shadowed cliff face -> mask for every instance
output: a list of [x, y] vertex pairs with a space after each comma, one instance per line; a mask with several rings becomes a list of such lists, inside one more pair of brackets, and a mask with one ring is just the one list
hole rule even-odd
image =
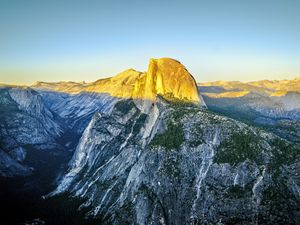
[[140, 111], [136, 100], [119, 101], [110, 113], [96, 113], [83, 134], [71, 161], [69, 170], [60, 182], [55, 194], [67, 193], [84, 199], [81, 209], [89, 207], [88, 216], [99, 218], [103, 224], [216, 224], [221, 221], [225, 224], [235, 224], [234, 221], [239, 221], [243, 224], [295, 224], [297, 211], [299, 204], [299, 180], [297, 176], [299, 169], [299, 148], [273, 135], [234, 120], [217, 115], [205, 109], [190, 105], [167, 103], [163, 101], [154, 103], [147, 113]]
[[146, 100], [156, 101], [158, 94], [168, 99], [173, 99], [182, 100], [197, 103], [201, 103], [197, 90], [196, 82], [192, 76], [181, 63], [173, 59], [167, 58], [162, 58], [160, 59], [151, 59], [148, 68], [148, 72], [139, 72], [132, 69], [127, 70], [113, 77], [96, 81], [88, 84], [71, 82], [49, 83], [40, 82], [34, 85], [33, 88], [47, 89], [64, 92], [73, 93], [78, 93], [83, 91], [101, 93], [107, 93], [114, 97], [123, 98], [145, 99]]

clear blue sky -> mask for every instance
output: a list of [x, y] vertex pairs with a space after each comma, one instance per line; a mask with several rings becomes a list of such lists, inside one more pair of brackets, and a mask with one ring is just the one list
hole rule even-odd
[[0, 82], [8, 83], [29, 84], [38, 80], [49, 81], [69, 80], [80, 81], [92, 81], [100, 78], [114, 75], [128, 68], [134, 68], [142, 71], [146, 71], [149, 58], [169, 57], [177, 59], [182, 62], [198, 81], [278, 79], [292, 78], [300, 75], [300, 0], [278, 0], [200, 1], [166, 1], [162, 0], [142, 1], [126, 0], [122, 1], [112, 0], [103, 1], [53, 0], [46, 1], [38, 0], [0, 0]]

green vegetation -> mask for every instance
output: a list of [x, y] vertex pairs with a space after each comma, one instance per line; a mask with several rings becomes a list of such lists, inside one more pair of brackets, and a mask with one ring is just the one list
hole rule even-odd
[[147, 118], [147, 114], [142, 113], [142, 115], [141, 113], [133, 127], [133, 134], [137, 134], [140, 130], [141, 128], [145, 123]]
[[171, 114], [171, 118], [176, 121], [177, 121], [183, 118], [183, 116], [187, 114], [196, 113], [200, 110], [199, 106], [198, 106], [194, 104], [189, 102], [185, 102], [181, 100], [176, 102], [176, 101], [171, 103], [170, 106], [172, 110]]
[[189, 141], [189, 146], [191, 147], [195, 147], [199, 146], [199, 145], [204, 143], [203, 136], [203, 129], [199, 124], [196, 124], [192, 127], [191, 134], [192, 132], [192, 136]]
[[167, 214], [165, 208], [163, 204], [160, 200], [159, 198], [152, 189], [145, 184], [143, 182], [139, 188], [138, 192], [143, 195], [147, 197], [151, 204], [157, 203], [155, 204], [159, 205], [162, 211], [164, 219], [167, 221], [166, 224], [168, 224], [167, 217]]
[[92, 208], [85, 208], [81, 210], [77, 210], [84, 201], [83, 199], [72, 197], [67, 194], [60, 194], [62, 195], [55, 196], [44, 200], [40, 205], [40, 218], [46, 222], [46, 224], [59, 224], [90, 225], [94, 225], [99, 224], [99, 220], [95, 219], [85, 219], [86, 213]]
[[154, 137], [150, 143], [150, 147], [157, 146], [161, 146], [168, 150], [174, 149], [178, 149], [180, 146], [184, 141], [184, 135], [183, 126], [181, 122], [181, 120], [185, 114], [196, 113], [199, 111], [199, 107], [195, 105], [190, 103], [186, 104], [185, 102], [180, 101], [178, 102], [173, 102], [170, 106], [171, 111], [167, 118], [166, 119], [166, 130], [162, 133], [158, 134]]
[[109, 179], [111, 180], [107, 180], [99, 181], [95, 184], [97, 184], [97, 188], [100, 190], [107, 191], [112, 185], [114, 181], [114, 179]]
[[175, 123], [172, 121], [167, 121], [167, 125], [166, 129], [163, 133], [159, 134], [156, 134], [156, 135], [152, 140], [149, 145], [151, 146], [149, 147], [157, 146], [161, 146], [165, 148], [166, 150], [177, 149], [178, 149], [183, 142], [184, 140], [184, 136], [183, 127], [181, 123]]
[[114, 107], [119, 111], [125, 114], [126, 114], [134, 107], [134, 103], [133, 101], [123, 100], [118, 102], [117, 102]]
[[263, 193], [262, 205], [264, 206], [266, 216], [261, 218], [261, 223], [266, 223], [264, 222], [269, 220], [270, 224], [296, 224], [296, 221], [293, 220], [294, 216], [293, 215], [299, 211], [300, 199], [293, 194], [287, 186], [288, 181], [289, 177], [282, 173], [283, 170], [282, 165], [290, 165], [299, 161], [300, 157], [300, 146], [296, 144], [293, 144], [283, 139], [277, 138], [271, 141], [272, 151], [272, 156], [268, 168], [272, 174], [273, 184], [267, 188]]
[[169, 92], [171, 93], [167, 93], [162, 96], [163, 95], [159, 95], [159, 97], [165, 100], [169, 103], [176, 106], [185, 107], [194, 107], [196, 106], [195, 103], [192, 102], [186, 98], [184, 99], [180, 99], [174, 96], [173, 93]]
[[260, 152], [259, 137], [257, 137], [254, 133], [250, 131], [246, 131], [245, 133], [237, 132], [233, 133], [230, 137], [225, 140], [219, 145], [215, 159], [216, 164], [217, 163], [228, 163], [232, 165], [235, 165], [246, 160], [247, 159], [252, 160], [256, 160], [257, 157]]
[[178, 180], [180, 179], [180, 173], [181, 175], [180, 169], [178, 164], [179, 164], [177, 157], [175, 158], [174, 158], [170, 156], [166, 156], [159, 171], [162, 174], [167, 176], [168, 178]]
[[145, 196], [153, 203], [155, 202], [156, 197], [152, 190], [146, 185], [143, 182], [137, 191]]
[[187, 107], [177, 106], [173, 106], [173, 110], [171, 115], [172, 119], [176, 121], [182, 119], [184, 115], [193, 113], [197, 113], [199, 110], [199, 108], [193, 107]]
[[[253, 125], [253, 121], [261, 115], [252, 109], [249, 109], [245, 112], [244, 110], [231, 106], [226, 106], [228, 107], [222, 106], [222, 107], [211, 104], [212, 105], [208, 105], [209, 110], [219, 115], [224, 116], [228, 116], [231, 118], [236, 119], [245, 123]], [[234, 111], [233, 109], [234, 107]]]
[[[226, 106], [219, 107], [214, 104], [208, 105], [210, 111], [220, 115], [229, 117], [243, 122], [249, 125], [258, 127], [259, 128], [275, 134], [283, 138], [296, 143], [300, 144], [300, 140], [299, 133], [297, 133], [300, 124], [299, 121], [294, 121], [286, 119], [280, 119], [270, 118], [265, 115], [263, 115], [250, 108], [245, 111], [245, 110], [234, 107], [234, 111], [231, 106], [224, 107]], [[274, 124], [264, 124], [256, 122], [256, 118], [265, 117], [266, 119], [270, 119], [274, 121]]]
[[280, 166], [284, 165], [288, 165], [293, 163], [300, 159], [300, 146], [296, 144], [292, 144], [282, 139], [277, 138], [271, 142], [271, 144], [273, 148], [272, 153], [273, 157], [272, 158], [269, 166], [272, 171], [275, 172], [279, 172], [278, 170]]
[[248, 183], [245, 187], [237, 186], [233, 186], [229, 187], [225, 196], [229, 198], [244, 198], [248, 196], [249, 198], [252, 194], [252, 191], [253, 183]]
[[[134, 208], [134, 204], [133, 203], [128, 201], [129, 202], [126, 202], [121, 206], [120, 210], [116, 211], [115, 213], [115, 217], [117, 221], [122, 221], [122, 224], [127, 225], [133, 224], [132, 223], [132, 219], [134, 219], [130, 216], [133, 215]], [[113, 224], [113, 222], [117, 222], [112, 220], [112, 221], [109, 222], [109, 224]]]
[[264, 209], [264, 216], [259, 217], [259, 224], [297, 224], [296, 218], [294, 215], [299, 212], [299, 208], [300, 202], [299, 198], [297, 199], [289, 190], [285, 185], [287, 181], [282, 179], [277, 179], [272, 186], [269, 186], [263, 193], [263, 197], [261, 203]]

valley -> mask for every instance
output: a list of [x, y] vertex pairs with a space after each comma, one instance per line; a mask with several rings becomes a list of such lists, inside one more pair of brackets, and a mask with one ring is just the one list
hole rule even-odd
[[[52, 83], [40, 82], [28, 87], [1, 85], [0, 90], [0, 141], [0, 172], [2, 212], [1, 224], [182, 224], [298, 224], [300, 216], [300, 136], [299, 129], [300, 109], [299, 78], [289, 81], [267, 81], [246, 83], [236, 82], [196, 83], [193, 77], [179, 61], [168, 58], [150, 60], [147, 72], [139, 72], [132, 69], [123, 72], [114, 77], [87, 83], [65, 82]], [[18, 217], [10, 216], [17, 213]]]

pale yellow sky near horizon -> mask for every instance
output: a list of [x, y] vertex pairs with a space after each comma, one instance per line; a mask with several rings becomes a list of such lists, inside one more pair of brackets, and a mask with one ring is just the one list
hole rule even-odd
[[[53, 59], [53, 61], [41, 63], [39, 66], [32, 64], [32, 65], [24, 63], [16, 68], [0, 68], [0, 83], [19, 85], [31, 85], [37, 81], [52, 82], [66, 81], [81, 82], [92, 82], [101, 79], [114, 76], [130, 68], [140, 71], [147, 71], [147, 67], [149, 58], [143, 57], [138, 58], [134, 57], [126, 57], [120, 53], [116, 59], [111, 61], [112, 55], [107, 55], [107, 58], [101, 60], [93, 57], [82, 59], [74, 58], [58, 60]], [[276, 80], [293, 79], [300, 76], [300, 63], [299, 68], [290, 66], [280, 61], [280, 58], [273, 57], [272, 60], [261, 58], [261, 65], [256, 65], [256, 61], [253, 60], [253, 57], [243, 57], [239, 60], [237, 55], [227, 58], [211, 56], [201, 59], [201, 63], [187, 55], [183, 57], [172, 57], [175, 59], [182, 58], [180, 61], [194, 77], [197, 83], [217, 81], [221, 80], [226, 81], [240, 81], [245, 82], [261, 80]], [[264, 65], [273, 61], [276, 66], [269, 67]], [[161, 58], [160, 55], [153, 58]]]
[[90, 82], [103, 78], [113, 76], [129, 68], [133, 68], [140, 71], [146, 71], [149, 59], [154, 58], [169, 57], [179, 60], [195, 78], [197, 82], [206, 82], [220, 80], [229, 80], [249, 81], [266, 79], [270, 80], [291, 79], [300, 75], [300, 27], [299, 0], [290, 0], [286, 1], [274, 0], [262, 1], [256, 0], [248, 1], [224, 0], [208, 1], [195, 0], [187, 1], [159, 1], [153, 0], [150, 4], [146, 1], [72, 1], [72, 5], [66, 0], [38, 1], [33, 0], [19, 1], [0, 1], [0, 82], [12, 84], [24, 84], [29, 85], [37, 81], [85, 81]]
[[[38, 79], [34, 81], [28, 82], [26, 82], [26, 78], [25, 76], [25, 81], [21, 81], [24, 79], [20, 79], [20, 82], [5, 82], [5, 80], [2, 80], [0, 75], [0, 84], [5, 85], [27, 86], [30, 86], [37, 82], [75, 82], [77, 83], [84, 82], [88, 83], [93, 82], [97, 80], [111, 77], [113, 76], [99, 76], [99, 78], [94, 80], [55, 80], [49, 79], [44, 80]], [[204, 83], [220, 81], [239, 81], [244, 83], [248, 82], [264, 80], [292, 80], [298, 78], [300, 78], [300, 75], [291, 76], [293, 75], [289, 76], [285, 77], [287, 78], [278, 79], [266, 78], [258, 79], [240, 80], [235, 79], [233, 80], [228, 79], [216, 80], [213, 79], [204, 81], [200, 81], [196, 79], [195, 79], [197, 83]]]

